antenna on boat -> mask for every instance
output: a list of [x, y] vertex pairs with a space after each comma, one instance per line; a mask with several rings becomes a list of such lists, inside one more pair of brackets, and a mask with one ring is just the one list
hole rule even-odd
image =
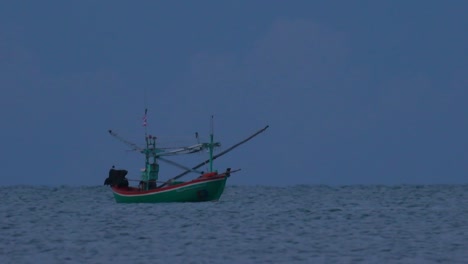
[[148, 135], [148, 89], [146, 86], [144, 89], [143, 100], [143, 101], [145, 108], [145, 114], [143, 116], [143, 126], [145, 129], [145, 139]]
[[210, 125], [211, 127], [210, 136], [209, 153], [209, 157], [210, 172], [213, 172], [213, 157], [214, 139], [214, 129], [213, 127], [214, 117], [212, 114], [211, 119]]
[[143, 124], [142, 124], [145, 130], [145, 137], [147, 137], [147, 108], [145, 108], [145, 110], [143, 118]]

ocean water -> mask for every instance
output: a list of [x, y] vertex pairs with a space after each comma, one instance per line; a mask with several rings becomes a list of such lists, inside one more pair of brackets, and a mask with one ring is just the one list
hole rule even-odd
[[48, 187], [26, 186], [0, 187], [0, 263], [352, 263], [468, 263], [468, 185], [388, 186], [348, 186], [336, 187], [304, 185], [285, 187], [247, 186], [228, 186], [219, 202], [159, 204], [116, 204], [108, 187]]

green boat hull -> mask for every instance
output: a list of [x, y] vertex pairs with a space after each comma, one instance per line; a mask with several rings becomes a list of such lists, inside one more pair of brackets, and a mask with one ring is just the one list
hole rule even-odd
[[207, 178], [201, 178], [186, 182], [173, 184], [165, 187], [148, 190], [142, 190], [132, 187], [112, 187], [114, 197], [117, 203], [158, 203], [181, 202], [198, 202], [219, 200], [224, 190], [227, 178], [224, 174], [223, 176], [218, 176]]

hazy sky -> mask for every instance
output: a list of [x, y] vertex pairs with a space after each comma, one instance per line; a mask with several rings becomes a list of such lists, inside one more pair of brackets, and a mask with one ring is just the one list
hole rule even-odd
[[[110, 136], [106, 130], [112, 129], [132, 141], [143, 144], [144, 132], [140, 121], [147, 105], [150, 134], [159, 136], [161, 144], [195, 143], [194, 131], [207, 139], [211, 115], [215, 115], [215, 136], [225, 149], [266, 125], [271, 125], [265, 133], [223, 157], [214, 166], [220, 170], [230, 167], [243, 170], [229, 179], [229, 185], [360, 184], [403, 184], [468, 183], [468, 8], [468, 1], [251, 1], [44, 1], [1, 1], [0, 6], [0, 51], [1, 185], [31, 184], [36, 185], [102, 185], [111, 165], [129, 170], [129, 178], [137, 178], [144, 158]], [[178, 159], [190, 167], [205, 159], [207, 155], [202, 154]], [[179, 170], [162, 164], [160, 179], [178, 174]]]

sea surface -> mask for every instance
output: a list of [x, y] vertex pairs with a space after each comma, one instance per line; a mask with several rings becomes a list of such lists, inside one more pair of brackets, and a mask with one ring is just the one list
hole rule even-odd
[[218, 202], [160, 204], [116, 204], [109, 187], [49, 187], [27, 186], [0, 187], [0, 263], [215, 263], [468, 263], [468, 185], [341, 186], [337, 187], [306, 185], [284, 187], [248, 186], [228, 186]]

